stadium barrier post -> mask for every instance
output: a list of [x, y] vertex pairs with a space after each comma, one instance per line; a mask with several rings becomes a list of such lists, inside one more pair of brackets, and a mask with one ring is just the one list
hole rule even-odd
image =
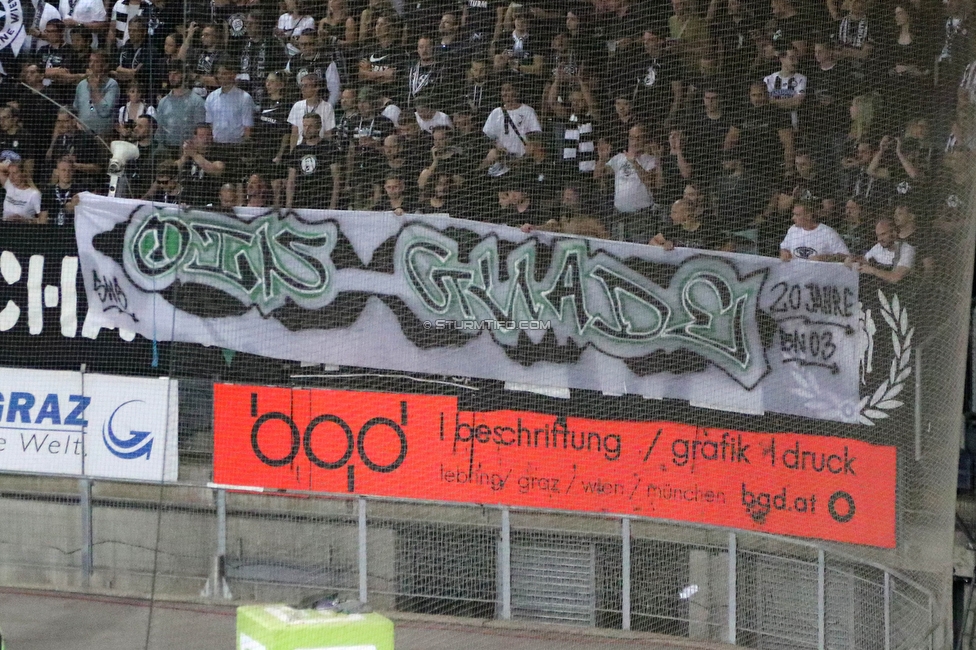
[[215, 522], [217, 542], [215, 553], [212, 563], [211, 573], [201, 595], [205, 597], [221, 598], [228, 600], [233, 597], [226, 580], [227, 527], [226, 490], [218, 488], [214, 490], [216, 518]]
[[622, 553], [622, 630], [631, 630], [631, 523], [629, 518], [623, 517], [621, 521]]
[[503, 507], [501, 514], [501, 535], [499, 547], [499, 567], [501, 591], [501, 618], [509, 621], [512, 617], [511, 588], [511, 540], [510, 513], [508, 507]]
[[922, 382], [921, 376], [922, 366], [921, 358], [922, 354], [922, 345], [915, 350], [915, 371], [914, 420], [915, 444], [915, 460], [920, 461], [922, 457]]
[[728, 618], [727, 629], [728, 643], [735, 645], [737, 632], [737, 538], [735, 532], [730, 532], [728, 544]]
[[367, 551], [368, 530], [367, 529], [367, 502], [365, 498], [359, 496], [358, 501], [358, 561], [359, 583], [359, 601], [365, 604], [368, 600], [368, 574]]
[[79, 480], [80, 501], [82, 542], [81, 553], [82, 588], [87, 591], [90, 587], [90, 581], [93, 570], [92, 486], [92, 481], [87, 478], [83, 478]]
[[885, 571], [883, 582], [884, 606], [884, 650], [891, 650], [891, 577], [889, 572]]
[[818, 636], [818, 650], [826, 650], [825, 638], [826, 634], [825, 623], [825, 554], [823, 548], [818, 548], [818, 556], [817, 569], [818, 573], [817, 596]]

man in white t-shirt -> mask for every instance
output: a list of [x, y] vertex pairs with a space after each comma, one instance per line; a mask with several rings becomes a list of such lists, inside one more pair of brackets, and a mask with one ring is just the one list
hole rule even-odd
[[625, 150], [611, 157], [607, 148], [601, 145], [594, 175], [597, 180], [602, 180], [608, 169], [614, 172], [614, 206], [616, 214], [611, 225], [612, 234], [615, 239], [646, 242], [656, 233], [657, 225], [654, 221], [651, 209], [655, 206], [653, 192], [662, 186], [662, 171], [657, 158], [648, 152], [645, 127], [641, 125], [635, 125], [628, 130], [628, 144]]
[[522, 103], [515, 85], [511, 83], [504, 83], [501, 88], [502, 105], [494, 109], [489, 115], [483, 127], [483, 133], [499, 147], [512, 156], [520, 158], [525, 155], [525, 143], [529, 134], [542, 131], [536, 112], [532, 107]]
[[790, 227], [780, 247], [780, 257], [784, 262], [797, 258], [818, 261], [844, 262], [850, 254], [845, 242], [834, 229], [818, 221], [814, 208], [807, 203], [799, 202], [793, 208], [792, 214], [794, 225]]
[[[108, 22], [108, 14], [102, 0], [59, 0], [59, 10], [65, 24], [69, 29], [75, 27], [82, 27], [94, 33], [99, 35]], [[97, 47], [98, 43], [97, 37], [95, 35], [93, 45]]]
[[336, 125], [332, 105], [321, 97], [320, 93], [321, 79], [316, 73], [306, 74], [300, 83], [302, 99], [294, 104], [289, 114], [288, 121], [292, 126], [291, 137], [291, 149], [303, 142], [303, 117], [309, 113], [317, 113], [321, 119], [321, 130], [320, 137], [329, 138]]
[[414, 100], [414, 104], [416, 121], [421, 130], [431, 135], [436, 127], [445, 127], [453, 130], [454, 127], [448, 115], [441, 111], [435, 109], [430, 103], [427, 97], [419, 96]]
[[897, 230], [893, 221], [889, 219], [883, 219], [878, 222], [875, 227], [877, 242], [865, 255], [862, 263], [857, 264], [858, 260], [849, 257], [848, 263], [855, 262], [851, 265], [865, 275], [872, 275], [890, 283], [898, 283], [913, 271], [916, 254], [915, 247], [897, 238]]

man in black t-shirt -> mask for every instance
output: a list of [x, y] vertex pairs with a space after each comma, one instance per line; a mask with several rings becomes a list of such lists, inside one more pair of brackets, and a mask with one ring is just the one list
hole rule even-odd
[[501, 178], [503, 184], [498, 192], [498, 207], [493, 215], [486, 215], [482, 220], [497, 224], [520, 228], [525, 225], [534, 226], [541, 226], [547, 221], [549, 213], [533, 199], [530, 189], [533, 180], [523, 173], [508, 173]]
[[194, 206], [204, 206], [219, 205], [218, 192], [227, 168], [227, 162], [217, 160], [212, 148], [213, 136], [210, 124], [201, 124], [196, 127], [193, 138], [183, 144], [182, 155], [177, 162], [180, 173], [180, 182], [183, 188], [184, 202]]
[[707, 222], [711, 215], [707, 213], [698, 215], [687, 199], [679, 199], [672, 204], [670, 212], [670, 223], [662, 227], [659, 233], [650, 240], [651, 245], [660, 246], [668, 250], [676, 248], [692, 248], [702, 250], [730, 250], [730, 238], [728, 233], [713, 223]]
[[631, 86], [626, 90], [632, 91], [636, 109], [649, 124], [656, 124], [666, 120], [668, 125], [677, 117], [682, 95], [682, 68], [677, 58], [664, 52], [662, 38], [650, 29], [643, 31], [642, 39], [643, 49], [627, 80]]
[[134, 81], [140, 85], [145, 97], [151, 102], [157, 95], [168, 72], [164, 63], [156, 54], [147, 40], [147, 25], [144, 17], [135, 17], [129, 23], [129, 40], [118, 52], [117, 66], [115, 70], [115, 78], [121, 84]]
[[505, 11], [509, 3], [504, 0], [461, 0], [462, 14], [462, 29], [467, 36], [468, 40], [475, 41], [487, 47], [500, 33]]
[[850, 126], [849, 112], [852, 99], [858, 89], [864, 90], [863, 84], [856, 83], [850, 73], [850, 68], [840, 64], [832, 44], [825, 42], [817, 42], [814, 47], [815, 66], [808, 66], [806, 100], [800, 109], [800, 123], [806, 125], [815, 125], [815, 132], [806, 135], [803, 145], [812, 149], [818, 160], [825, 163], [828, 161], [835, 138]]
[[78, 195], [85, 190], [74, 179], [73, 165], [70, 159], [66, 158], [58, 162], [54, 174], [54, 183], [43, 187], [41, 197], [41, 221], [56, 227], [73, 227], [74, 221], [74, 209], [78, 202]]
[[303, 141], [293, 149], [290, 157], [288, 178], [286, 188], [286, 208], [336, 209], [338, 204], [340, 165], [337, 160], [336, 149], [332, 143], [321, 138], [321, 117], [316, 113], [309, 113], [303, 117]]
[[807, 55], [807, 40], [812, 33], [809, 22], [794, 5], [793, 0], [771, 0], [771, 6], [773, 17], [766, 25], [766, 36], [771, 46], [771, 51], [767, 51], [765, 56], [774, 62], [781, 54], [789, 49], [797, 49], [800, 59]]
[[126, 169], [132, 198], [141, 198], [148, 190], [154, 179], [158, 165], [164, 160], [171, 157], [170, 153], [156, 140], [155, 135], [157, 128], [156, 120], [151, 115], [144, 115], [137, 117], [132, 131], [131, 140], [139, 148], [139, 157], [127, 164]]
[[357, 112], [348, 122], [347, 126], [350, 136], [349, 148], [347, 152], [348, 177], [351, 184], [379, 184], [384, 158], [382, 149], [385, 138], [394, 133], [395, 127], [389, 119], [376, 112], [378, 101], [375, 91], [368, 87], [359, 90]]
[[265, 13], [259, 10], [252, 10], [245, 19], [245, 27], [247, 34], [240, 56], [240, 73], [238, 77], [238, 86], [251, 95], [256, 105], [261, 105], [266, 95], [265, 83], [268, 73], [280, 70], [284, 63], [284, 54], [279, 42], [270, 36], [269, 19]]
[[720, 13], [712, 27], [712, 34], [722, 54], [723, 67], [732, 82], [738, 84], [748, 79], [756, 56], [756, 41], [761, 33], [761, 23], [756, 18], [751, 9], [741, 0], [731, 0], [724, 11], [720, 8]]
[[83, 59], [73, 48], [65, 43], [65, 26], [61, 20], [50, 20], [45, 28], [44, 37], [48, 44], [41, 47], [36, 52], [35, 59], [45, 78], [44, 84], [46, 88], [45, 93], [52, 99], [62, 105], [70, 105], [73, 100], [77, 83], [86, 75], [87, 59]]
[[789, 114], [772, 106], [769, 102], [767, 89], [764, 83], [756, 81], [749, 86], [749, 102], [739, 115], [732, 130], [730, 145], [737, 145], [744, 164], [747, 168], [758, 174], [772, 178], [783, 178], [786, 171], [792, 172], [794, 157], [794, 134]]
[[24, 129], [18, 110], [10, 106], [0, 107], [0, 160], [22, 160], [26, 169], [33, 173], [37, 161], [39, 157], [39, 144], [34, 136], [28, 131]]
[[423, 35], [417, 42], [417, 52], [418, 58], [412, 62], [406, 73], [405, 104], [399, 105], [405, 110], [414, 108], [414, 100], [419, 97], [441, 96], [445, 90], [453, 88], [456, 80], [451, 73], [450, 62], [436, 58], [432, 38]]
[[721, 93], [715, 89], [705, 89], [702, 96], [702, 108], [695, 112], [686, 120], [683, 130], [686, 143], [685, 147], [698, 179], [708, 182], [720, 173], [721, 156], [734, 126], [734, 121], [723, 107]]
[[375, 41], [370, 41], [373, 45], [365, 47], [358, 65], [358, 78], [361, 83], [374, 84], [381, 88], [384, 94], [395, 93], [400, 90], [408, 65], [406, 54], [400, 46], [394, 34], [391, 19], [385, 16], [381, 16], [376, 19], [375, 26]]

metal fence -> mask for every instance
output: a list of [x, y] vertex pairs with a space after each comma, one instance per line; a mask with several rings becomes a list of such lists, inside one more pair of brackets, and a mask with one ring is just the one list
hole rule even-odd
[[100, 481], [75, 480], [5, 476], [0, 484], [0, 584], [215, 600], [296, 602], [308, 595], [330, 591], [365, 601], [382, 610], [654, 632], [703, 641], [718, 641], [766, 649], [934, 650], [948, 644], [941, 606], [931, 592], [903, 575], [806, 542], [757, 534], [673, 525], [649, 520], [360, 498], [328, 498], [233, 491], [210, 487], [139, 485]]

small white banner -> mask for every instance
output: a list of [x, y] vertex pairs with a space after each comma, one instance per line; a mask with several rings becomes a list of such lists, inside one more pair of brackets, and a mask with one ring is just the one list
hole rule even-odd
[[74, 372], [2, 368], [0, 372], [0, 472], [34, 473], [145, 481], [176, 482], [178, 475], [178, 400], [177, 381], [166, 378], [137, 378]]

